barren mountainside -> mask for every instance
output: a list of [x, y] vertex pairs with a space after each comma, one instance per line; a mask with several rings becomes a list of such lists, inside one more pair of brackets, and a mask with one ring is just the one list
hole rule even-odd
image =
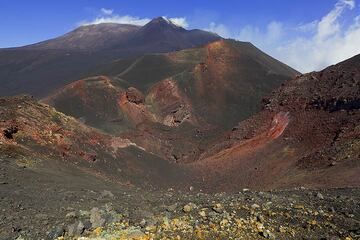
[[[0, 76], [1, 82], [0, 95], [30, 94], [43, 97], [53, 90], [71, 82], [81, 78], [85, 72], [95, 68], [98, 64], [103, 64], [116, 59], [138, 56], [148, 53], [170, 52], [171, 51], [200, 46], [207, 43], [220, 39], [218, 35], [212, 33], [199, 30], [186, 30], [171, 23], [162, 18], [158, 18], [153, 20], [143, 27], [128, 25], [107, 23], [94, 25], [82, 26], [60, 37], [31, 45], [22, 47], [5, 49], [0, 49]], [[147, 30], [151, 28], [150, 32]]]

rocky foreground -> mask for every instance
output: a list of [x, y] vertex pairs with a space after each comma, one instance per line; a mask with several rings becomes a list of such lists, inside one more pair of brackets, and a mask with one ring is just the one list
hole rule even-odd
[[205, 193], [194, 187], [184, 191], [172, 189], [162, 190], [124, 185], [106, 180], [78, 170], [61, 162], [53, 161], [48, 167], [45, 160], [36, 168], [23, 159], [13, 156], [0, 159], [0, 239], [114, 239], [330, 239], [360, 239], [360, 188], [355, 188], [324, 190], [312, 190], [303, 188], [288, 190], [262, 192], [244, 189], [236, 193]]
[[[0, 157], [0, 240], [16, 239], [20, 240], [47, 239], [218, 239], [360, 239], [360, 188], [321, 190], [300, 189], [269, 191], [263, 192], [245, 189], [235, 193], [206, 193], [195, 187], [191, 187], [188, 191], [173, 189], [162, 190], [150, 188], [138, 188], [130, 184], [110, 181], [100, 175], [90, 174], [66, 162], [53, 160], [49, 162], [41, 158], [35, 160], [16, 155], [13, 150], [6, 157]], [[35, 165], [34, 161], [41, 162]]]
[[[170, 189], [164, 192], [157, 191], [145, 193], [141, 189], [116, 195], [107, 190], [97, 193], [92, 193], [98, 205], [88, 209], [80, 207], [76, 209], [69, 207], [60, 215], [55, 217], [62, 220], [46, 232], [46, 239], [189, 239], [333, 239], [360, 239], [360, 189], [341, 189], [322, 191], [314, 191], [303, 189], [287, 191], [265, 192], [257, 192], [246, 189], [236, 194], [205, 194], [194, 190], [189, 193], [182, 193]], [[34, 215], [39, 221], [48, 222], [52, 217], [45, 214]], [[31, 239], [32, 232], [22, 235], [20, 231], [18, 239]]]

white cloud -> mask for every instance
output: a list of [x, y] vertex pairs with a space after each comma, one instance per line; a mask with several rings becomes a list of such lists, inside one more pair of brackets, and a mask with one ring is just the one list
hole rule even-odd
[[243, 41], [248, 41], [258, 45], [265, 46], [268, 48], [272, 47], [273, 43], [277, 42], [281, 39], [284, 34], [283, 24], [279, 22], [275, 21], [271, 21], [266, 27], [266, 31], [261, 31], [258, 27], [254, 27], [249, 25], [244, 27], [240, 30], [239, 34], [235, 36], [234, 37]]
[[339, 33], [341, 27], [339, 22], [338, 21], [339, 18], [347, 7], [348, 8], [353, 9], [356, 3], [352, 0], [341, 0], [336, 3], [336, 4], [333, 10], [329, 12], [326, 16], [325, 15], [317, 25], [317, 37], [319, 41], [323, 40], [328, 37], [333, 35]]
[[229, 29], [223, 24], [216, 24], [215, 22], [211, 22], [209, 25], [209, 27], [204, 29], [205, 31], [209, 31], [217, 34], [225, 38], [230, 38], [232, 37]]
[[360, 53], [360, 46], [359, 42], [360, 36], [360, 30], [359, 17], [356, 17], [351, 25], [347, 27], [342, 24], [340, 20], [346, 10], [352, 10], [355, 6], [355, 1], [351, 0], [340, 0], [331, 11], [320, 20], [312, 22], [314, 33], [307, 37], [296, 37], [292, 38], [282, 45], [273, 50], [273, 55], [302, 72], [306, 72], [314, 70], [320, 70], [327, 66], [344, 60]]
[[[114, 13], [113, 9], [100, 8], [100, 13], [95, 19], [88, 21], [89, 20], [82, 21], [77, 25], [81, 25], [80, 26], [97, 24], [106, 23], [130, 24], [133, 25], [142, 26], [146, 24], [152, 20], [149, 18], [142, 18], [134, 16], [126, 15], [120, 15], [114, 14]], [[170, 21], [174, 24], [181, 27], [187, 28], [189, 25], [185, 17], [173, 17], [175, 18], [162, 17], [168, 21]]]
[[320, 19], [316, 19], [308, 23], [302, 23], [295, 26], [289, 25], [285, 23], [275, 21], [271, 22], [264, 28], [249, 25], [239, 29], [231, 29], [225, 25], [212, 23], [205, 30], [213, 31], [224, 37], [229, 37], [243, 41], [249, 41], [278, 59], [300, 71], [305, 72], [316, 70], [320, 70], [325, 67], [351, 57], [360, 53], [360, 15], [350, 20], [353, 22], [349, 25], [344, 25], [343, 18], [346, 12], [355, 9], [355, 0], [339, 0], [331, 11]]
[[282, 23], [274, 21], [273, 21], [269, 23], [267, 27], [267, 33], [266, 37], [268, 40], [269, 41], [276, 41], [282, 37], [283, 33], [283, 27]]
[[302, 32], [311, 32], [316, 30], [316, 26], [317, 26], [319, 21], [318, 20], [314, 20], [314, 21], [307, 23], [303, 24], [302, 22], [302, 24], [298, 24], [294, 29], [294, 30]]
[[100, 10], [102, 14], [107, 15], [112, 15], [113, 13], [113, 9], [111, 9], [101, 8]]
[[142, 26], [152, 20], [148, 18], [143, 18], [135, 17], [128, 15], [122, 15], [124, 16], [116, 15], [110, 15], [106, 16], [99, 16], [94, 19], [95, 20], [87, 21], [83, 21], [78, 25], [83, 25], [81, 26], [88, 25], [104, 23], [109, 23], [128, 24]]
[[165, 16], [163, 16], [163, 18], [170, 21], [174, 24], [181, 27], [186, 28], [189, 26], [189, 25], [185, 17], [181, 17], [169, 18]]

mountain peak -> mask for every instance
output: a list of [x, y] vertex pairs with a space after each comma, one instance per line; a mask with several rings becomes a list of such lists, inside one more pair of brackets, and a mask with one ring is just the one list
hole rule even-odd
[[161, 17], [157, 17], [153, 19], [152, 18], [152, 22], [158, 22], [171, 23], [171, 21], [164, 17], [160, 16]]
[[155, 26], [168, 27], [170, 27], [176, 29], [183, 29], [182, 27], [177, 25], [174, 23], [169, 19], [165, 17], [157, 17], [153, 19], [143, 27]]

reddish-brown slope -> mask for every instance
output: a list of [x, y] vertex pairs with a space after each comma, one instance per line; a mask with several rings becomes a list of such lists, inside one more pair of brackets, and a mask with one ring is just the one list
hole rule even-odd
[[[284, 81], [289, 80], [297, 74], [296, 71], [281, 63], [262, 52], [250, 43], [227, 40], [220, 40], [206, 45], [202, 50], [202, 55], [201, 62], [198, 63], [191, 69], [190, 76], [186, 77], [182, 74], [174, 77], [179, 83], [191, 101], [194, 109], [196, 113], [206, 120], [206, 122], [221, 128], [231, 128], [234, 124], [247, 118], [260, 110], [260, 102], [262, 98], [281, 85]], [[179, 54], [180, 59], [183, 56]]]
[[123, 113], [127, 116], [127, 117], [135, 126], [142, 123], [147, 122], [151, 122], [155, 121], [155, 117], [149, 111], [144, 103], [145, 101], [143, 94], [140, 91], [135, 88], [131, 87], [131, 88], [127, 89], [127, 91], [122, 92], [118, 100], [118, 104]]
[[138, 146], [126, 138], [114, 137], [97, 131], [61, 113], [46, 105], [38, 103], [28, 97], [13, 97], [11, 98], [0, 98], [0, 156], [12, 157], [19, 166], [28, 167], [30, 171], [36, 171], [40, 174], [46, 174], [46, 166], [62, 166], [71, 165], [71, 168], [76, 168], [80, 171], [114, 181], [120, 184], [128, 184], [142, 186], [148, 185], [168, 187], [186, 179], [183, 175], [184, 171], [181, 166], [172, 165]]
[[151, 106], [151, 111], [155, 113], [158, 117], [158, 121], [167, 126], [171, 126], [175, 127], [181, 124], [186, 121], [196, 126], [197, 122], [196, 115], [193, 111], [192, 106], [190, 101], [184, 93], [179, 89], [178, 84], [174, 80], [170, 78], [161, 81], [154, 85], [149, 91], [149, 93], [146, 98], [147, 104]]
[[[91, 174], [96, 174], [120, 182], [141, 185], [149, 183], [160, 186], [196, 187], [209, 191], [236, 191], [245, 187], [260, 189], [287, 188], [296, 186], [317, 187], [344, 187], [360, 185], [360, 56], [321, 71], [302, 75], [284, 84], [269, 97], [263, 99], [263, 110], [249, 119], [242, 121], [230, 131], [218, 137], [220, 133], [199, 122], [199, 127], [189, 119], [175, 127], [164, 124], [164, 116], [180, 105], [191, 103], [177, 83], [168, 79], [160, 82], [145, 94], [134, 88], [119, 91], [115, 104], [133, 123], [139, 121], [135, 129], [116, 137], [100, 133], [43, 105], [39, 105], [28, 99], [1, 99], [0, 114], [4, 117], [0, 124], [1, 132], [1, 154], [15, 153], [21, 164], [32, 164], [33, 159], [44, 159], [49, 162], [61, 159], [65, 162], [74, 165]], [[83, 86], [114, 86], [111, 82], [100, 77], [93, 85], [85, 81], [74, 84], [73, 93], [85, 102], [91, 88], [83, 92]]]
[[360, 87], [360, 55], [349, 60], [326, 69], [320, 72], [303, 75], [285, 84], [270, 97], [264, 100], [264, 110], [250, 119], [240, 123], [223, 141], [214, 142], [214, 146], [207, 150], [199, 160], [193, 164], [200, 177], [198, 181], [202, 184], [206, 183], [210, 190], [214, 188], [218, 190], [235, 189], [236, 186], [262, 188], [271, 188], [297, 186], [322, 187], [335, 187], [356, 186], [360, 185]]
[[[112, 134], [123, 134], [143, 148], [168, 160], [182, 163], [194, 161], [206, 150], [211, 139], [215, 139], [236, 124], [261, 110], [261, 99], [286, 80], [290, 79], [295, 76], [296, 71], [268, 56], [249, 43], [226, 40], [211, 43], [202, 47], [164, 54], [147, 55], [130, 61], [118, 61], [99, 69], [99, 74], [110, 75], [111, 90], [104, 84], [99, 87], [87, 83], [89, 79], [83, 80], [86, 90], [82, 90], [86, 96], [72, 93], [76, 90], [70, 85], [66, 87], [67, 91], [59, 97], [59, 93], [55, 95], [50, 103], [64, 113], [83, 119], [95, 119], [96, 121], [85, 121], [92, 126], [103, 129]], [[99, 99], [100, 104], [94, 101], [88, 105], [84, 99]], [[69, 110], [69, 106], [76, 106], [75, 111]], [[80, 99], [73, 99], [74, 94]], [[109, 101], [100, 99], [106, 97]]]
[[116, 131], [116, 130], [124, 128], [129, 124], [125, 117], [119, 109], [117, 103], [117, 99], [123, 89], [114, 86], [109, 78], [104, 76], [97, 76], [77, 81], [62, 88], [42, 101], [53, 106], [57, 109], [57, 110], [77, 118], [83, 122], [91, 126], [96, 126], [108, 132]]

